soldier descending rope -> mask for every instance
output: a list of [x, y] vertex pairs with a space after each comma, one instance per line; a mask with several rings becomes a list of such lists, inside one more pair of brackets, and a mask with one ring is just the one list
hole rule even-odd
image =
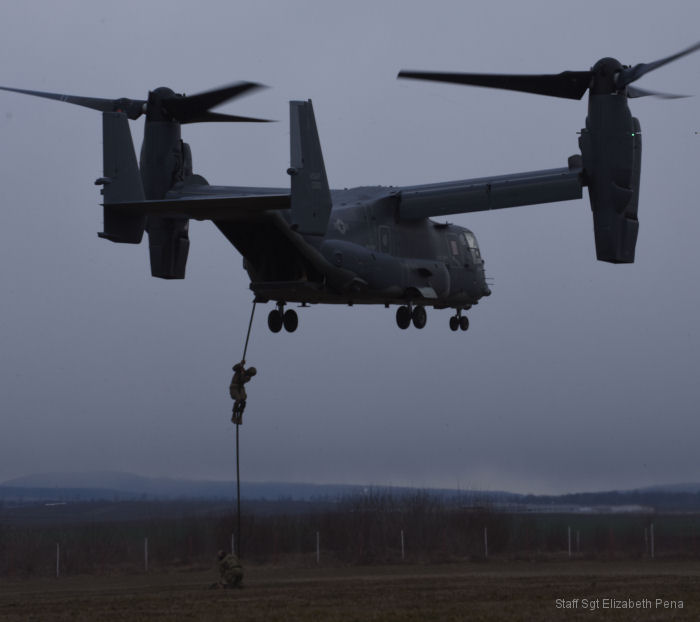
[[229, 387], [230, 395], [234, 402], [231, 421], [238, 426], [242, 423], [242, 415], [246, 405], [247, 395], [244, 385], [249, 382], [251, 378], [257, 374], [256, 367], [245, 368], [245, 360], [242, 360], [241, 362], [233, 366], [234, 373]]

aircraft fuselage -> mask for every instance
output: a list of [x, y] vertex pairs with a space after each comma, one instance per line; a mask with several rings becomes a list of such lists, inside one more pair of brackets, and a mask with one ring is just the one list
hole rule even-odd
[[[233, 226], [229, 237], [246, 259], [244, 264], [251, 278], [251, 287], [259, 299], [283, 302], [357, 304], [400, 304], [411, 303], [440, 308], [467, 309], [490, 292], [485, 280], [484, 265], [475, 236], [466, 228], [427, 219], [397, 222], [396, 203], [390, 187], [363, 187], [331, 192], [333, 204], [326, 234], [322, 236], [298, 235], [284, 215], [258, 225], [249, 224], [247, 234]], [[271, 240], [264, 251], [252, 238]], [[265, 234], [255, 235], [251, 229], [266, 228]], [[271, 234], [270, 226], [278, 230], [276, 235]]]

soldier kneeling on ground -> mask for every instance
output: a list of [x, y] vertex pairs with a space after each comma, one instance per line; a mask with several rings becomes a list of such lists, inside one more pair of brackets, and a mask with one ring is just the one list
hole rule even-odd
[[239, 560], [234, 553], [226, 554], [223, 550], [219, 550], [217, 555], [218, 561], [218, 567], [220, 575], [220, 581], [211, 585], [211, 589], [222, 588], [229, 588], [240, 587], [243, 579], [243, 569]]

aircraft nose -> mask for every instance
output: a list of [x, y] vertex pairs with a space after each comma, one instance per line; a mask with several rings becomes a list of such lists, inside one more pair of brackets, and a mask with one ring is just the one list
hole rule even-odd
[[482, 291], [482, 295], [486, 297], [490, 296], [492, 292], [488, 283], [486, 277], [485, 272], [482, 271], [481, 279]]

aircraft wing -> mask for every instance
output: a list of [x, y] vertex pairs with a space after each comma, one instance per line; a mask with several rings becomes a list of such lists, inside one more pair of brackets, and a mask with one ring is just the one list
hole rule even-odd
[[189, 194], [184, 196], [154, 200], [135, 201], [116, 203], [109, 203], [109, 207], [124, 214], [135, 213], [146, 215], [157, 215], [163, 217], [183, 217], [195, 220], [207, 220], [226, 221], [245, 220], [256, 214], [270, 210], [281, 210], [290, 208], [290, 193], [276, 194], [267, 193], [255, 194], [230, 194], [217, 196], [212, 194], [194, 195]]
[[395, 193], [399, 198], [398, 217], [402, 220], [416, 220], [428, 217], [480, 211], [582, 198], [582, 188], [584, 184], [581, 158], [575, 156], [569, 159], [569, 167], [536, 171], [485, 178], [480, 178], [424, 185], [400, 187]]

